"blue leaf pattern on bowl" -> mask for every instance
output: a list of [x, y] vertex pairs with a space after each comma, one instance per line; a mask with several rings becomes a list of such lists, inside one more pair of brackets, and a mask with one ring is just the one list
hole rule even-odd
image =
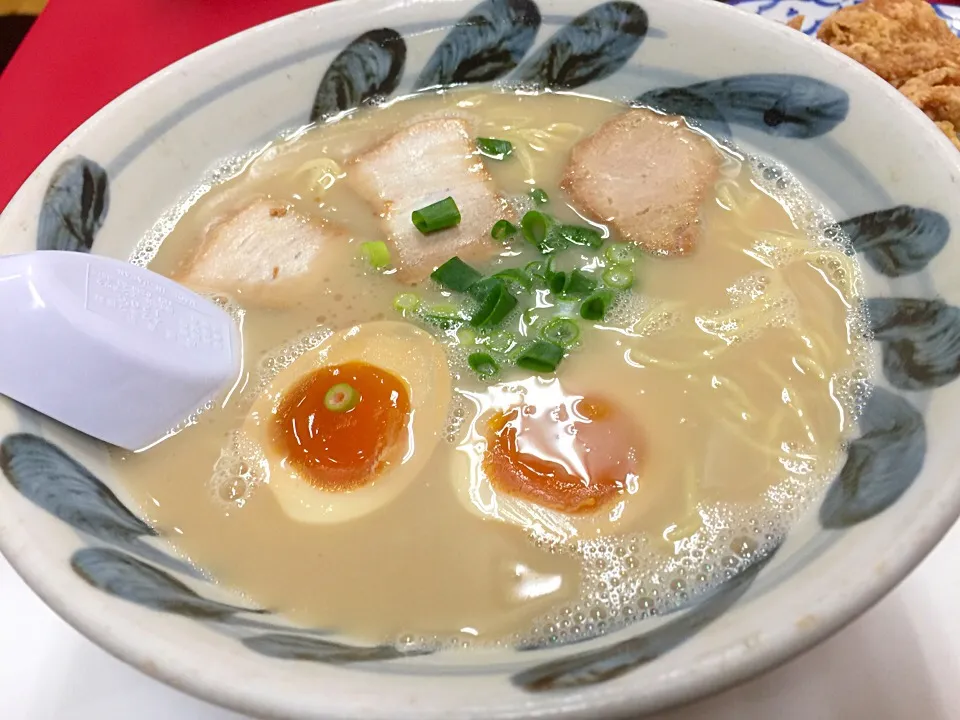
[[334, 59], [325, 73], [318, 88], [310, 116], [310, 120], [315, 122], [388, 96], [397, 88], [405, 65], [407, 51], [405, 41], [394, 29], [382, 28], [367, 32], [355, 39]]
[[877, 387], [873, 390], [860, 419], [861, 437], [851, 442], [846, 461], [838, 477], [833, 481], [821, 506], [819, 516], [821, 525], [829, 530], [846, 528], [874, 517], [895, 503], [911, 485], [922, 469], [926, 448], [926, 435], [923, 417], [906, 399], [886, 389]]
[[903, 205], [873, 212], [842, 221], [839, 226], [850, 238], [855, 249], [862, 254], [872, 268], [887, 277], [900, 277], [921, 271], [945, 246], [950, 234], [950, 224], [943, 215], [932, 210]]
[[698, 83], [682, 87], [651, 90], [637, 98], [638, 103], [672, 114], [682, 115], [722, 130], [723, 125], [738, 125], [779, 137], [807, 139], [826, 134], [846, 119], [849, 109], [849, 97], [845, 91], [826, 82], [796, 74], [750, 74]]
[[882, 344], [883, 367], [884, 375], [893, 386], [905, 390], [922, 390], [939, 387], [953, 381], [960, 373], [960, 309], [938, 300], [911, 298], [872, 298], [867, 301], [867, 309], [874, 338]]
[[156, 536], [157, 532], [127, 509], [103, 483], [85, 468], [47, 440], [32, 434], [16, 434], [5, 437], [0, 446], [0, 467], [10, 483], [28, 500], [78, 530], [104, 542], [123, 547], [140, 556], [180, 572], [197, 574], [193, 568], [160, 550], [144, 542], [143, 538]]
[[520, 83], [533, 87], [570, 90], [609, 76], [621, 68], [633, 55], [648, 32], [648, 16], [642, 8], [631, 2], [616, 1], [599, 5], [578, 16], [553, 36], [525, 63], [518, 69], [513, 78]]
[[96, 235], [105, 220], [109, 204], [109, 181], [106, 171], [94, 161], [81, 156], [76, 156], [61, 164], [53, 174], [43, 199], [40, 211], [36, 246], [38, 250], [52, 250], [90, 252]]
[[541, 16], [537, 5], [531, 0], [487, 0], [478, 5], [459, 21], [437, 48], [421, 72], [414, 88], [419, 89], [468, 83], [489, 82], [502, 77], [513, 70], [531, 47], [541, 23]]
[[595, 684], [616, 678], [659, 657], [685, 642], [722, 615], [744, 595], [758, 575], [776, 553], [776, 549], [727, 581], [713, 594], [693, 606], [685, 613], [641, 635], [621, 641], [610, 646], [571, 655], [552, 662], [544, 663], [514, 675], [511, 681], [525, 690], [537, 692], [576, 688]]
[[245, 608], [213, 601], [202, 597], [168, 573], [116, 549], [94, 547], [79, 550], [71, 557], [71, 565], [75, 572], [89, 584], [109, 594], [151, 609], [169, 612], [198, 619], [224, 621], [239, 613], [261, 614], [267, 611], [261, 609]]
[[706, 132], [719, 139], [728, 139], [733, 135], [730, 126], [718, 107], [713, 101], [686, 88], [667, 88], [648, 92], [635, 99], [637, 104], [644, 105], [667, 114], [684, 116], [690, 126], [701, 128]]

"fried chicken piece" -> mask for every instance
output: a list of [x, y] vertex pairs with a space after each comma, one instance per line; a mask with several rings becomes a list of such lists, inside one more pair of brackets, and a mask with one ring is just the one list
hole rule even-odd
[[930, 71], [905, 82], [900, 89], [902, 93], [927, 115], [960, 150], [960, 139], [957, 132], [960, 127], [960, 69], [949, 67]]
[[786, 22], [785, 25], [790, 28], [795, 30], [802, 31], [802, 27], [805, 20], [805, 15], [797, 15]]
[[925, 0], [866, 0], [861, 4], [842, 8], [827, 18], [818, 31], [819, 39], [865, 66], [898, 88], [917, 75], [942, 68], [960, 68], [960, 40]]

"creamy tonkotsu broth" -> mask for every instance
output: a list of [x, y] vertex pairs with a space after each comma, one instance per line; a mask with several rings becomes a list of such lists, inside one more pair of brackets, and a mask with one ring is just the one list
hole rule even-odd
[[[689, 129], [682, 121], [587, 96], [458, 91], [399, 100], [278, 140], [243, 162], [232, 176], [198, 195], [161, 241], [144, 240], [134, 259], [220, 299], [242, 320], [243, 376], [227, 398], [148, 450], [114, 456], [126, 487], [147, 517], [187, 558], [221, 583], [296, 621], [372, 642], [554, 643], [589, 635], [662, 609], [721, 580], [768, 549], [837, 470], [866, 379], [856, 266], [832, 234], [835, 228], [783, 168], [744, 157]], [[463, 292], [445, 289], [428, 275], [455, 255], [485, 278], [512, 268], [512, 275]], [[463, 217], [457, 228], [423, 234], [413, 226], [410, 211], [450, 195]], [[520, 231], [501, 242], [489, 237], [493, 224], [504, 217], [542, 243], [538, 248]], [[478, 137], [512, 142], [512, 153], [498, 160], [495, 143], [476, 151]], [[386, 241], [391, 265], [374, 270], [378, 254]], [[466, 283], [462, 271], [445, 282]]]

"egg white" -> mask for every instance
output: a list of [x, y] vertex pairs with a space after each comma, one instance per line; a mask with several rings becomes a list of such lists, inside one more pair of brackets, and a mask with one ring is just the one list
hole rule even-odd
[[[419, 476], [444, 432], [451, 396], [452, 382], [446, 355], [441, 345], [429, 334], [407, 323], [384, 321], [362, 324], [334, 334], [317, 347], [303, 354], [276, 376], [254, 402], [241, 430], [240, 445], [254, 448], [258, 457], [249, 459], [259, 470], [263, 485], [269, 489], [285, 513], [298, 522], [317, 524], [345, 522], [370, 513], [393, 500]], [[408, 449], [400, 460], [387, 463], [374, 480], [358, 489], [345, 492], [332, 492], [319, 489], [299, 474], [271, 444], [269, 430], [284, 394], [304, 377], [322, 367], [360, 361], [373, 365], [395, 375], [404, 381], [409, 394], [411, 410], [407, 428]]]

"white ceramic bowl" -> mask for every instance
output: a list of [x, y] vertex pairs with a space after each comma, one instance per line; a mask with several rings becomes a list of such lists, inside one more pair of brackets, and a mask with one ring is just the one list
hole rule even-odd
[[203, 698], [255, 715], [291, 718], [396, 718], [413, 720], [625, 717], [694, 699], [769, 668], [817, 642], [860, 613], [898, 582], [942, 536], [960, 510], [959, 453], [953, 436], [960, 400], [960, 317], [959, 246], [951, 241], [960, 213], [956, 198], [960, 156], [927, 119], [884, 82], [835, 52], [775, 23], [705, 0], [642, 0], [593, 6], [576, 0], [423, 0], [345, 0], [266, 24], [195, 54], [140, 84], [88, 121], [43, 162], [0, 216], [0, 252], [60, 247], [127, 258], [136, 242], [221, 160], [371, 95], [406, 93], [418, 86], [459, 81], [523, 80], [646, 101], [693, 116], [715, 131], [783, 162], [833, 211], [852, 236], [865, 274], [877, 360], [877, 385], [844, 469], [819, 504], [793, 528], [777, 552], [677, 611], [590, 641], [551, 649], [406, 655], [391, 647], [358, 648], [347, 640], [289, 626], [283, 619], [255, 611], [183, 566], [125, 504], [128, 498], [108, 470], [103, 447], [11, 403], [1, 403], [0, 548], [44, 601], [95, 642], [147, 673]]

